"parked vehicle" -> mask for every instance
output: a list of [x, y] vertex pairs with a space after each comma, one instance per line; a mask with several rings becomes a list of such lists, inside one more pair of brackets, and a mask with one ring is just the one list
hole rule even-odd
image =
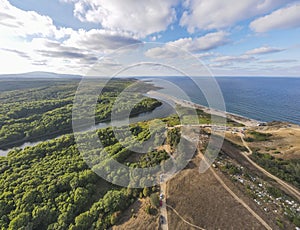
[[162, 198], [163, 200], [164, 196], [161, 192], [160, 197], [161, 200]]
[[164, 222], [164, 218], [161, 214], [160, 216], [160, 223], [163, 224]]

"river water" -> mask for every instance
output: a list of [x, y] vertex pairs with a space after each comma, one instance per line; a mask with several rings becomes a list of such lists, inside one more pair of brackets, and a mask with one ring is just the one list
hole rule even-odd
[[[143, 121], [151, 120], [153, 119], [166, 117], [175, 112], [171, 103], [171, 102], [166, 101], [162, 101], [162, 105], [158, 107], [151, 112], [149, 112], [143, 113], [129, 119], [129, 123], [131, 124]], [[82, 132], [88, 131], [96, 129], [106, 128], [112, 126], [111, 122], [103, 122], [105, 123], [100, 123], [90, 128], [82, 130]], [[26, 147], [30, 146], [34, 146], [41, 142], [47, 141], [49, 140], [45, 140], [43, 141], [27, 142], [19, 146], [14, 146], [23, 149]], [[114, 121], [114, 123], [118, 126], [127, 125], [128, 120], [124, 119], [125, 120]], [[9, 148], [11, 149], [3, 150], [0, 149], [0, 156], [7, 156], [7, 154], [14, 148]], [[64, 135], [58, 135], [57, 138]], [[56, 138], [51, 138], [51, 139], [55, 139]]]

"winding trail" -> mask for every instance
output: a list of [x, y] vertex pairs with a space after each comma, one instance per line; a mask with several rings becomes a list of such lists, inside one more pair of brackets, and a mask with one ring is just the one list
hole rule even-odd
[[244, 141], [243, 134], [241, 133], [239, 133], [239, 135], [241, 139], [243, 144], [246, 148], [248, 151], [247, 155], [251, 155], [253, 152], [252, 151], [245, 140]]
[[[248, 152], [243, 154], [246, 159], [255, 167], [265, 174], [267, 176], [271, 178], [288, 190], [291, 194], [299, 200], [300, 200], [300, 192], [296, 189], [282, 180], [275, 176], [270, 173], [250, 159], [249, 157], [253, 152], [244, 139], [242, 133], [237, 134], [239, 135], [245, 148], [247, 148]], [[222, 186], [232, 197], [252, 214], [266, 229], [271, 230], [272, 230], [271, 226], [267, 223], [252, 209], [240, 198], [229, 188], [214, 170], [213, 168], [209, 167], [214, 176], [219, 182]], [[205, 228], [202, 228], [187, 221], [172, 207], [164, 202], [163, 201], [163, 206], [170, 208], [182, 221], [191, 226], [197, 229], [203, 230]], [[166, 223], [166, 227], [161, 229], [168, 229], [167, 218], [167, 211], [164, 207], [165, 211]], [[205, 127], [210, 127], [209, 123], [204, 125], [198, 125], [196, 126]], [[166, 183], [164, 183], [160, 186], [163, 186], [163, 191], [166, 191]], [[204, 158], [201, 152], [199, 152], [202, 157], [203, 160]]]
[[[226, 191], [239, 203], [251, 213], [266, 229], [271, 230], [272, 230], [271, 226], [270, 226], [254, 211], [241, 199], [231, 190], [217, 174], [214, 170], [214, 169], [210, 167], [209, 169], [213, 174], [214, 176]], [[191, 226], [197, 229], [203, 230], [205, 229], [201, 227], [193, 224], [186, 220], [171, 206], [165, 203], [165, 206], [171, 209], [182, 221]], [[163, 228], [161, 229], [165, 229], [167, 228]], [[166, 186], [166, 184], [163, 185]], [[202, 155], [201, 152], [200, 154]]]
[[204, 230], [205, 230], [205, 229], [191, 223], [185, 220], [172, 206], [166, 204], [166, 206], [172, 210], [182, 221], [191, 226], [197, 229]]
[[[216, 179], [217, 179], [224, 189], [239, 203], [251, 213], [266, 229], [271, 230], [272, 230], [271, 226], [270, 226], [253, 210], [241, 199], [231, 190], [217, 174], [212, 167], [208, 167], [211, 171]], [[200, 229], [204, 229], [187, 221], [172, 207], [170, 205], [166, 204], [166, 206], [172, 210], [178, 217], [187, 224], [195, 228]], [[199, 152], [201, 158], [207, 163], [201, 151], [198, 151], [198, 154]], [[194, 138], [190, 137], [184, 136], [184, 138], [188, 140], [192, 138], [192, 139]], [[202, 125], [205, 126], [210, 126], [208, 125]], [[251, 150], [248, 146], [249, 150], [251, 151]]]
[[257, 164], [248, 156], [252, 154], [252, 150], [251, 150], [246, 142], [243, 137], [243, 134], [240, 133], [239, 135], [244, 145], [248, 150], [248, 153], [243, 155], [245, 156], [244, 157], [255, 167], [263, 173], [270, 178], [274, 180], [279, 184], [285, 188], [288, 192], [300, 201], [300, 193], [297, 189], [290, 185], [286, 182], [277, 177], [270, 173], [266, 170]]

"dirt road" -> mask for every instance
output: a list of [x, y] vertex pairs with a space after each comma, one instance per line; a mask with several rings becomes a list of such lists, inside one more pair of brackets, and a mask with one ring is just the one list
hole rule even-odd
[[285, 182], [279, 178], [270, 173], [266, 170], [257, 164], [251, 159], [248, 156], [252, 154], [252, 151], [247, 144], [243, 137], [243, 134], [239, 133], [239, 135], [244, 145], [248, 150], [248, 153], [243, 155], [245, 156], [245, 157], [252, 165], [258, 169], [263, 173], [270, 178], [274, 180], [279, 184], [285, 188], [288, 192], [300, 201], [300, 193], [297, 189]]
[[214, 170], [214, 169], [210, 167], [209, 169], [210, 169], [215, 177], [228, 193], [238, 202], [246, 208], [266, 229], [272, 230], [272, 229], [259, 215], [255, 212], [241, 199], [231, 190], [217, 174]]
[[163, 194], [162, 202], [162, 206], [160, 208], [160, 216], [161, 214], [160, 221], [160, 225], [162, 230], [168, 230], [168, 217], [167, 213], [166, 198], [167, 190], [166, 182], [163, 182], [160, 187], [160, 194]]

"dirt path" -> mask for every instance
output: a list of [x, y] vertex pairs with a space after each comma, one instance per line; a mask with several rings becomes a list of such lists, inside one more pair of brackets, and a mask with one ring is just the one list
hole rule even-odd
[[[253, 210], [241, 199], [231, 190], [217, 174], [212, 167], [209, 167], [209, 169], [213, 174], [214, 176], [228, 193], [239, 203], [251, 213], [266, 229], [271, 230], [272, 230], [271, 226], [268, 225], [257, 213]], [[199, 153], [201, 157], [203, 160], [205, 159], [202, 153], [199, 150]]]
[[223, 187], [233, 198], [247, 209], [266, 229], [272, 230], [272, 229], [259, 215], [255, 212], [242, 200], [231, 190], [217, 174], [210, 166], [209, 170], [211, 170], [211, 171], [215, 177]]
[[191, 226], [197, 229], [204, 230], [205, 230], [205, 229], [191, 223], [185, 220], [172, 206], [168, 205], [165, 205], [172, 210], [182, 221]]
[[[241, 199], [231, 190], [217, 174], [212, 167], [209, 167], [209, 169], [213, 174], [214, 176], [226, 191], [239, 203], [251, 213], [266, 229], [271, 230], [272, 230], [272, 228], [253, 210]], [[198, 151], [202, 160], [206, 160], [201, 152], [201, 151]], [[179, 217], [182, 219], [180, 216]]]
[[164, 196], [162, 200], [162, 206], [160, 208], [160, 214], [163, 218], [163, 222], [162, 223], [160, 219], [160, 226], [162, 230], [168, 230], [168, 220], [166, 200], [167, 189], [166, 182], [163, 182], [160, 187], [160, 194], [163, 194]]
[[243, 134], [239, 133], [239, 135], [242, 141], [243, 145], [247, 148], [248, 152], [247, 155], [251, 155], [253, 152], [252, 151], [245, 140], [244, 141]]
[[[253, 210], [241, 199], [231, 190], [217, 174], [214, 170], [214, 169], [210, 167], [209, 169], [213, 174], [214, 176], [226, 191], [239, 203], [261, 223], [266, 229], [271, 230], [272, 230], [271, 226], [270, 226]], [[166, 207], [169, 207], [182, 221], [191, 226], [198, 229], [204, 229], [200, 227], [192, 224], [184, 219], [174, 208], [168, 205], [167, 205], [164, 200], [161, 210], [162, 215], [166, 217], [167, 215]], [[165, 192], [162, 194], [166, 194], [166, 185], [164, 182], [161, 186], [162, 191]], [[248, 150], [250, 155], [252, 152], [245, 141], [242, 139], [243, 142], [245, 146]], [[198, 153], [202, 156], [202, 160], [204, 158], [201, 152]], [[169, 229], [167, 228], [163, 228], [163, 226], [162, 225], [162, 229]], [[187, 137], [183, 137], [188, 139], [190, 139]], [[166, 224], [167, 222], [167, 217], [166, 219]], [[249, 158], [246, 155], [247, 159]]]
[[245, 156], [245, 158], [255, 167], [261, 171], [263, 173], [270, 178], [274, 180], [279, 184], [284, 187], [287, 191], [289, 191], [291, 195], [292, 195], [300, 201], [300, 192], [296, 189], [287, 183], [270, 173], [266, 170], [257, 164], [251, 159], [248, 156], [252, 154], [252, 150], [249, 147], [244, 139], [242, 134], [239, 134], [244, 145], [248, 150], [248, 153], [243, 155]]

